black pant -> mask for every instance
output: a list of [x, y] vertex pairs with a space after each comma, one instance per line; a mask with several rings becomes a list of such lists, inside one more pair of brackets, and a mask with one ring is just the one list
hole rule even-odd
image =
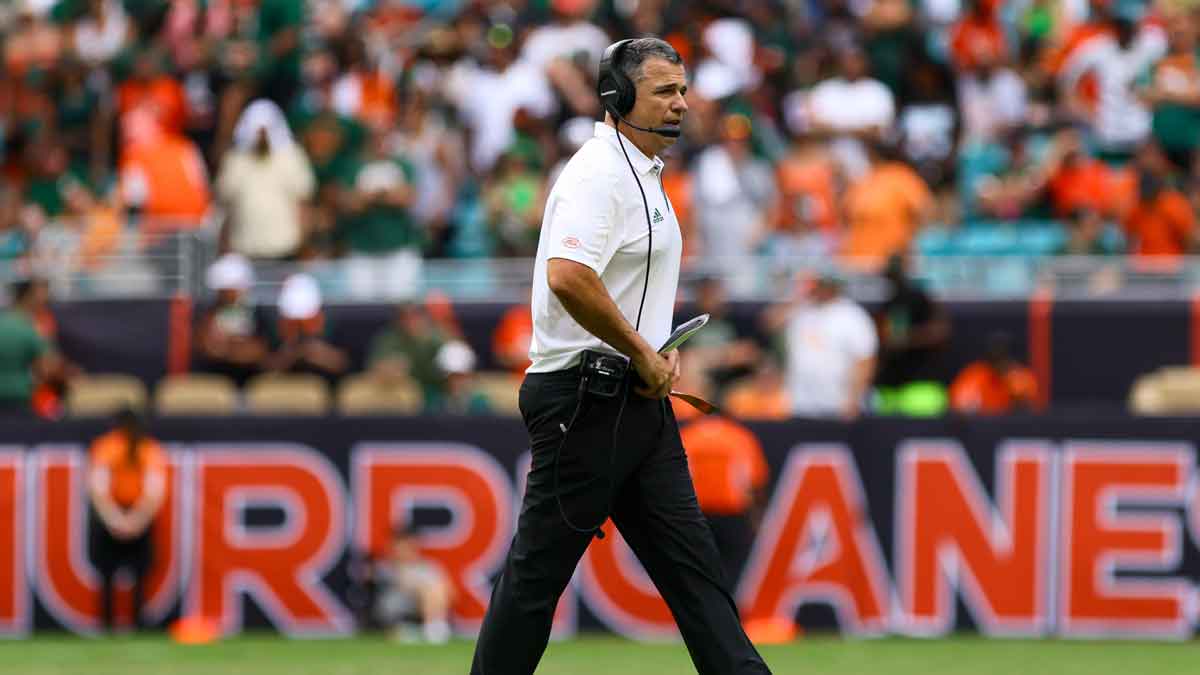
[[725, 577], [733, 584], [739, 576], [753, 544], [753, 531], [749, 518], [743, 513], [736, 514], [706, 514], [706, 518], [721, 557]]
[[100, 609], [103, 626], [110, 631], [113, 626], [113, 598], [115, 591], [115, 576], [121, 567], [127, 568], [133, 577], [133, 621], [136, 628], [142, 628], [141, 609], [143, 604], [145, 580], [152, 561], [151, 527], [136, 538], [125, 540], [119, 539], [109, 532], [96, 513], [92, 510], [89, 525], [89, 551], [91, 559], [101, 579]]
[[[562, 451], [559, 490], [566, 515], [581, 529], [596, 525], [609, 514], [670, 607], [699, 675], [762, 675], [770, 672], [745, 634], [721, 569], [721, 559], [696, 499], [674, 415], [665, 401], [646, 399], [628, 390], [614, 454], [610, 455], [620, 398], [605, 399], [586, 394]], [[549, 640], [553, 611], [578, 562], [593, 537], [591, 533], [575, 531], [563, 521], [554, 489], [555, 455], [578, 402], [578, 375], [567, 372], [527, 375], [520, 391], [520, 407], [532, 443], [532, 462], [515, 538], [493, 592], [476, 647], [471, 675], [529, 675], [533, 673]]]

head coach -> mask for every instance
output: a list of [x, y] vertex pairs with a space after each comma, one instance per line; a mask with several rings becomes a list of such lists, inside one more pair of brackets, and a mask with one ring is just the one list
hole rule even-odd
[[584, 551], [609, 516], [640, 560], [673, 613], [696, 668], [701, 675], [742, 675], [770, 673], [741, 626], [713, 538], [698, 507], [675, 417], [667, 398], [679, 374], [678, 352], [658, 353], [671, 332], [682, 250], [680, 227], [661, 182], [662, 161], [657, 155], [676, 141], [687, 108], [685, 71], [679, 54], [662, 39], [621, 40], [606, 49], [600, 65], [598, 92], [607, 113], [590, 140], [569, 160], [553, 187], [546, 204], [534, 272], [532, 307], [534, 328], [529, 367], [520, 391], [520, 409], [531, 439], [533, 457], [515, 537], [494, 591], [476, 646], [472, 675], [532, 675], [546, 647], [556, 604]]

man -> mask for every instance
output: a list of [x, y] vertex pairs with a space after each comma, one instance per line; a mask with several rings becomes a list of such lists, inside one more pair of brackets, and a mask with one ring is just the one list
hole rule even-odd
[[450, 339], [440, 329], [422, 306], [408, 301], [397, 306], [393, 321], [372, 338], [368, 351], [367, 370], [380, 384], [391, 383], [410, 377], [421, 387], [423, 398], [429, 406], [445, 395], [445, 383], [442, 372], [437, 365], [437, 356], [440, 350]]
[[116, 574], [121, 567], [128, 567], [134, 578], [133, 617], [135, 626], [142, 627], [141, 611], [145, 581], [152, 560], [151, 527], [164, 501], [166, 490], [166, 457], [158, 443], [147, 435], [137, 414], [127, 409], [118, 414], [115, 429], [97, 438], [91, 446], [88, 482], [92, 507], [92, 516], [89, 528], [91, 558], [101, 578], [101, 614], [106, 630], [113, 627], [113, 598]]
[[889, 295], [877, 312], [876, 319], [880, 341], [879, 369], [875, 381], [886, 413], [929, 416], [942, 414], [945, 407], [944, 387], [937, 381], [935, 370], [940, 352], [947, 346], [951, 333], [951, 323], [945, 310], [908, 275], [906, 255], [898, 254], [890, 258], [883, 275], [890, 288]]
[[303, 206], [315, 192], [316, 180], [302, 146], [295, 141], [282, 110], [270, 101], [260, 99], [246, 106], [234, 131], [234, 147], [223, 157], [215, 189], [230, 214], [221, 235], [233, 250], [251, 259], [280, 260], [295, 256], [305, 243], [306, 230], [303, 218]]
[[343, 177], [343, 206], [346, 212], [339, 226], [339, 236], [349, 248], [350, 254], [346, 262], [347, 280], [350, 294], [357, 298], [411, 298], [416, 295], [421, 279], [423, 234], [418, 229], [410, 208], [416, 199], [414, 170], [408, 160], [393, 155], [387, 134], [377, 132], [368, 144], [366, 156]]
[[753, 535], [759, 524], [765, 502], [765, 487], [768, 477], [768, 468], [761, 444], [753, 432], [733, 419], [720, 415], [709, 415], [688, 424], [680, 430], [699, 504], [717, 543], [722, 558], [727, 579], [737, 579], [753, 545]]
[[825, 270], [806, 293], [799, 294], [792, 302], [771, 308], [765, 317], [769, 332], [781, 332], [785, 349], [788, 387], [795, 415], [809, 417], [837, 417], [850, 422], [860, 415], [875, 371], [878, 340], [873, 322], [865, 310], [842, 293], [842, 278], [835, 272]]
[[254, 274], [250, 262], [238, 253], [227, 253], [212, 264], [206, 272], [206, 285], [216, 296], [212, 307], [202, 313], [194, 338], [196, 349], [194, 371], [229, 375], [240, 387], [263, 370], [270, 353], [267, 335], [269, 320], [262, 309], [252, 303], [249, 293], [254, 283]]
[[517, 531], [481, 629], [472, 669], [473, 675], [531, 675], [548, 642], [554, 609], [582, 554], [610, 515], [674, 614], [697, 671], [703, 675], [742, 675], [770, 673], [741, 626], [715, 543], [697, 504], [675, 418], [666, 399], [680, 373], [678, 354], [657, 352], [670, 334], [682, 249], [678, 220], [660, 184], [661, 152], [672, 145], [687, 109], [685, 72], [678, 52], [660, 39], [645, 38], [617, 43], [606, 51], [597, 88], [608, 113], [591, 138], [564, 167], [547, 201], [535, 266], [532, 310], [534, 327], [530, 366], [520, 393], [520, 408], [531, 438], [533, 457]]
[[1004, 414], [1019, 410], [1030, 410], [1036, 405], [1038, 393], [1037, 381], [1031, 371], [1011, 356], [1011, 336], [1005, 333], [995, 333], [989, 336], [985, 358], [974, 362], [965, 367], [954, 380], [950, 388], [950, 403], [954, 411], [967, 414], [990, 415]]
[[331, 330], [330, 321], [323, 310], [321, 294], [318, 283], [312, 276], [305, 273], [296, 273], [284, 280], [278, 299], [278, 320], [275, 334], [276, 350], [267, 358], [266, 365], [268, 370], [292, 373], [312, 373], [331, 381], [344, 374], [349, 367], [349, 358], [345, 352], [330, 341]]
[[38, 293], [44, 287], [32, 281], [19, 281], [12, 285], [12, 307], [0, 312], [0, 416], [32, 416], [31, 397], [34, 390], [35, 382], [56, 371], [59, 360], [46, 340], [39, 334], [32, 317], [37, 314], [39, 304]]
[[[418, 530], [411, 524], [395, 527], [390, 548], [374, 567], [373, 574], [379, 587], [379, 593], [374, 609], [377, 618], [389, 631], [391, 638], [406, 642], [413, 642], [422, 639], [433, 644], [444, 644], [452, 637], [448, 617], [454, 593], [452, 586], [444, 571], [435, 563], [421, 554]], [[414, 617], [420, 621], [420, 636], [413, 633], [406, 621]]]

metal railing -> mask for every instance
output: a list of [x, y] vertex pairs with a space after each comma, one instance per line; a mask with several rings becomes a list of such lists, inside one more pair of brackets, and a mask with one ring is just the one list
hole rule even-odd
[[[66, 223], [43, 228], [27, 257], [0, 262], [0, 282], [34, 274], [47, 279], [56, 300], [168, 297], [180, 293], [202, 298], [208, 296], [203, 274], [217, 254], [217, 221], [185, 232], [151, 238], [132, 228], [121, 230], [98, 254], [78, 228]], [[914, 256], [910, 272], [938, 297], [954, 300], [1018, 300], [1040, 292], [1065, 300], [1157, 300], [1190, 299], [1200, 292], [1200, 255], [1158, 261], [1128, 257], [1032, 256], [933, 256]], [[257, 302], [273, 303], [285, 277], [305, 271], [318, 279], [327, 303], [387, 302], [437, 291], [457, 302], [516, 302], [527, 299], [534, 266], [529, 257], [421, 260], [418, 281], [405, 293], [363, 292], [351, 282], [353, 261], [345, 259], [255, 263], [256, 282], [252, 294]], [[725, 280], [731, 299], [768, 302], [789, 296], [798, 278], [807, 277], [838, 263], [827, 258], [768, 257], [691, 259], [685, 262], [681, 277], [681, 294], [688, 298], [697, 279], [716, 274]], [[850, 295], [862, 301], [878, 300], [887, 294], [887, 283], [877, 275], [840, 265]]]

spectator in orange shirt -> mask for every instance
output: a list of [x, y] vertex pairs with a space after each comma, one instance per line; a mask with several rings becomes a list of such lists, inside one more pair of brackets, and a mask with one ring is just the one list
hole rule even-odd
[[764, 356], [752, 376], [729, 388], [724, 400], [724, 411], [738, 420], [785, 420], [790, 418], [792, 414], [791, 402], [783, 380], [781, 366], [774, 358]]
[[1059, 216], [1067, 216], [1081, 209], [1095, 211], [1109, 217], [1122, 217], [1133, 200], [1134, 186], [1131, 172], [1113, 170], [1102, 162], [1087, 155], [1077, 132], [1069, 131], [1061, 134], [1055, 139], [1048, 167], [1049, 179], [1048, 190], [1052, 206]]
[[979, 65], [979, 57], [983, 55], [1004, 60], [1008, 50], [1003, 27], [995, 11], [999, 3], [994, 0], [968, 0], [966, 4], [968, 9], [960, 20], [951, 30], [950, 47], [953, 64], [960, 72], [971, 70]]
[[1187, 198], [1178, 190], [1164, 185], [1152, 177], [1144, 177], [1139, 186], [1140, 200], [1126, 220], [1126, 229], [1134, 243], [1133, 252], [1139, 256], [1180, 256], [1192, 250], [1195, 239], [1195, 215]]
[[744, 426], [724, 416], [711, 415], [687, 424], [680, 432], [700, 507], [708, 522], [722, 557], [728, 583], [733, 586], [748, 554], [761, 513], [768, 474], [767, 463], [760, 443], [754, 434]]
[[123, 125], [128, 113], [143, 107], [151, 109], [162, 128], [169, 132], [180, 132], [184, 129], [187, 113], [187, 100], [183, 87], [178, 80], [163, 72], [161, 55], [157, 49], [147, 48], [139, 53], [134, 63], [131, 76], [118, 87], [116, 93], [117, 110]]
[[151, 236], [182, 230], [194, 230], [202, 226], [210, 205], [209, 178], [203, 158], [195, 144], [180, 133], [160, 124], [147, 108], [130, 111], [123, 119], [124, 144], [120, 156], [120, 171], [121, 191], [126, 203], [139, 209], [144, 219], [144, 233]]
[[1018, 363], [1011, 357], [1010, 348], [1011, 339], [1006, 333], [996, 333], [989, 338], [986, 359], [971, 363], [955, 378], [950, 387], [950, 401], [952, 409], [961, 413], [991, 415], [1008, 413], [1017, 410], [1029, 409], [1037, 400], [1038, 385], [1034, 376], [1028, 368]]
[[1156, 146], [1151, 145], [1139, 151], [1137, 164], [1138, 198], [1125, 220], [1126, 230], [1133, 244], [1131, 248], [1134, 254], [1139, 256], [1172, 257], [1183, 255], [1192, 249], [1195, 241], [1195, 214], [1189, 201], [1183, 193], [1169, 184], [1170, 168], [1165, 154]]
[[875, 144], [868, 144], [872, 149], [872, 165], [868, 172], [847, 189], [843, 202], [848, 227], [843, 253], [854, 266], [866, 269], [879, 269], [890, 256], [906, 251], [917, 232], [932, 214], [934, 203], [932, 194], [925, 182], [912, 168], [902, 162], [886, 158], [881, 153], [882, 148]]
[[493, 353], [498, 363], [514, 373], [523, 374], [530, 364], [529, 352], [533, 329], [531, 309], [528, 302], [510, 307], [501, 318], [493, 334]]
[[334, 83], [332, 91], [333, 107], [340, 115], [356, 119], [372, 129], [391, 129], [395, 124], [398, 113], [397, 97], [394, 83], [381, 65], [378, 55], [369, 52], [364, 41], [360, 39], [352, 39], [345, 46], [342, 60], [345, 73]]
[[112, 630], [114, 578], [119, 568], [127, 567], [134, 577], [133, 610], [134, 626], [143, 626], [141, 614], [145, 580], [153, 558], [151, 537], [152, 525], [163, 504], [167, 490], [166, 457], [159, 444], [147, 434], [138, 415], [133, 410], [126, 410], [117, 415], [115, 428], [95, 440], [91, 446], [88, 483], [91, 497], [90, 552], [92, 560], [101, 578], [101, 615], [106, 629]]

